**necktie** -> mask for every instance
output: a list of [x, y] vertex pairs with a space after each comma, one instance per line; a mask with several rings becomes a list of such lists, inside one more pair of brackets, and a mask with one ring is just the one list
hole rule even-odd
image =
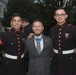
[[41, 52], [40, 41], [40, 39], [38, 38], [36, 39], [37, 45], [37, 50], [40, 55]]

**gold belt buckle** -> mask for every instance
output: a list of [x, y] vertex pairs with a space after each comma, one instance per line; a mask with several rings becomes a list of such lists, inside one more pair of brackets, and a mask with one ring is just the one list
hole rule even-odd
[[17, 55], [17, 59], [21, 59], [21, 55]]

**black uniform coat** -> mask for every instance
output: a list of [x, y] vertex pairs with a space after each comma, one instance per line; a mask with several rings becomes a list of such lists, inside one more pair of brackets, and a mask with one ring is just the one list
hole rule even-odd
[[56, 25], [50, 29], [50, 37], [52, 38], [53, 44], [54, 49], [58, 50], [59, 53], [57, 55], [55, 52], [53, 58], [52, 63], [52, 73], [55, 75], [76, 75], [76, 54], [75, 53], [67, 54], [63, 54], [60, 52], [68, 50], [66, 51], [68, 51], [72, 49], [76, 48], [76, 27], [70, 24], [64, 23], [66, 24], [64, 24], [60, 27], [57, 25]]
[[[0, 45], [0, 51], [3, 50], [4, 50], [5, 53], [15, 56], [19, 56], [23, 54], [24, 52], [25, 41], [25, 37], [23, 36], [25, 36], [23, 32], [19, 31], [20, 32], [17, 32], [12, 29], [11, 31], [7, 32], [3, 32], [0, 36], [1, 42], [2, 40], [2, 45]], [[25, 72], [25, 65], [24, 58], [18, 59], [12, 59], [5, 57], [3, 59], [2, 65], [0, 67], [0, 75], [26, 75], [24, 74]]]
[[26, 42], [26, 47], [25, 51], [26, 53], [26, 48], [29, 52], [29, 64], [28, 71], [28, 75], [51, 75], [51, 58], [50, 60], [51, 53], [52, 49], [53, 51], [52, 43], [51, 39], [43, 35], [43, 40], [44, 46], [42, 51], [40, 55], [38, 53], [35, 46], [34, 42], [34, 38], [32, 37], [31, 39], [27, 39]]

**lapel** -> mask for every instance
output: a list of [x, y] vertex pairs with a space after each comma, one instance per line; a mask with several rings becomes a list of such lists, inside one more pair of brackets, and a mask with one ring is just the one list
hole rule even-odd
[[31, 42], [30, 42], [32, 47], [32, 51], [35, 51], [33, 52], [39, 55], [39, 52], [38, 54], [37, 50], [35, 46], [34, 37], [32, 37]]
[[41, 53], [42, 54], [46, 49], [47, 40], [45, 36], [43, 34], [43, 49]]

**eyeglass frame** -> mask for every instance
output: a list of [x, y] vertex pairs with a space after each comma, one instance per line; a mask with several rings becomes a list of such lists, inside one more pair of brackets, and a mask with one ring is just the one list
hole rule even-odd
[[59, 17], [59, 16], [63, 17], [68, 14], [65, 14], [67, 13], [63, 14], [55, 14], [55, 16]]

